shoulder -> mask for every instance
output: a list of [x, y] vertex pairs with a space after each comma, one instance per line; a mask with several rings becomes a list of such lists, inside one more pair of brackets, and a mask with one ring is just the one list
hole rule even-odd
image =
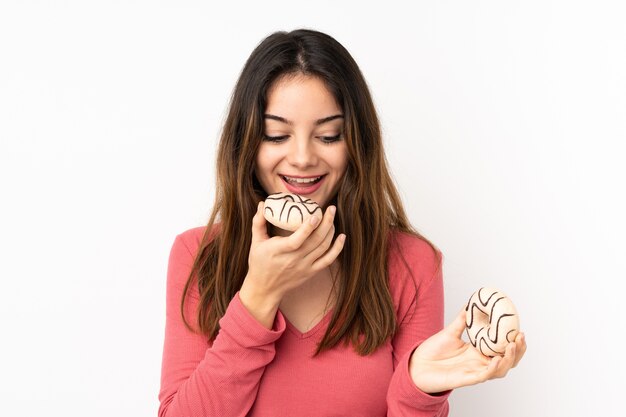
[[[202, 241], [207, 233], [208, 226], [201, 226], [188, 229], [180, 233], [176, 236], [173, 244], [172, 251], [181, 254], [187, 253], [195, 257], [197, 253]], [[213, 239], [219, 230], [219, 224], [214, 224], [206, 238], [210, 240]]]
[[428, 285], [441, 274], [443, 257], [441, 251], [423, 238], [408, 233], [397, 231], [392, 231], [389, 236], [388, 243], [388, 273], [390, 289], [394, 299], [408, 290], [414, 293], [424, 286]]
[[207, 229], [207, 226], [201, 226], [188, 229], [180, 233], [176, 236], [175, 243], [179, 245], [184, 246], [191, 252], [197, 252], [197, 250]]
[[[196, 227], [188, 229], [176, 235], [169, 254], [168, 270], [169, 276], [175, 276], [188, 274], [192, 268], [205, 235], [208, 240], [213, 239], [219, 230], [219, 225], [213, 225], [211, 232], [207, 234], [207, 226]], [[177, 278], [183, 279], [182, 277]], [[184, 279], [186, 281], [186, 276]]]
[[[168, 293], [171, 293], [173, 298], [178, 300], [182, 294], [182, 288], [184, 288], [189, 277], [196, 257], [203, 238], [207, 230], [207, 225], [200, 227], [195, 227], [184, 231], [176, 235], [170, 251], [168, 266], [167, 281]], [[193, 287], [191, 294], [192, 298], [198, 299], [197, 288]], [[208, 238], [212, 238], [216, 233], [219, 228], [218, 226], [213, 226], [212, 231]]]
[[397, 270], [398, 273], [407, 268], [415, 272], [420, 274], [420, 279], [429, 279], [438, 268], [440, 268], [442, 260], [442, 254], [440, 250], [423, 238], [408, 233], [397, 231], [392, 231], [389, 236], [388, 243], [388, 260], [389, 270]]

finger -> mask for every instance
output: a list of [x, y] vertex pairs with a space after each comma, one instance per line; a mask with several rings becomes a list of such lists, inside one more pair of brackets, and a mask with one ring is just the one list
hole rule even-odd
[[483, 382], [494, 378], [496, 375], [501, 365], [502, 359], [504, 359], [500, 356], [494, 356], [489, 363], [487, 368], [484, 373], [483, 378]]
[[496, 374], [501, 361], [503, 357], [496, 356], [491, 358], [482, 369], [477, 372], [467, 372], [465, 375], [465, 379], [460, 386], [464, 386], [478, 384], [494, 378]]
[[304, 221], [290, 236], [280, 239], [280, 247], [282, 251], [287, 252], [292, 252], [300, 249], [305, 241], [308, 239], [311, 234], [317, 227], [321, 219], [316, 215], [314, 215], [307, 220], [309, 221]]
[[341, 252], [344, 246], [346, 238], [346, 234], [340, 234], [337, 238], [332, 246], [323, 256], [319, 258], [312, 264], [312, 268], [318, 271], [327, 267], [336, 259]]
[[[312, 216], [309, 220], [305, 222], [291, 235], [282, 241], [284, 245], [283, 249], [287, 251], [294, 251], [302, 249], [302, 257], [308, 253], [322, 242], [327, 232], [328, 231], [324, 229], [329, 227], [328, 217], [330, 212], [331, 218], [335, 209], [328, 208], [322, 219], [316, 215]], [[320, 232], [317, 232], [318, 227], [323, 220], [325, 220], [325, 225]], [[311, 235], [317, 231], [316, 238], [309, 242]], [[332, 219], [330, 223], [332, 226]]]
[[500, 378], [504, 377], [512, 367], [515, 360], [516, 352], [516, 347], [515, 343], [509, 343], [505, 350], [505, 354], [498, 365], [498, 368], [496, 372], [496, 376]]
[[252, 220], [252, 241], [255, 242], [261, 241], [269, 239], [269, 236], [267, 232], [267, 222], [263, 214], [264, 210], [264, 202], [262, 201], [257, 204], [257, 210]]
[[[327, 240], [329, 231], [332, 231], [334, 236], [334, 220], [336, 209], [334, 206], [329, 206], [324, 213], [320, 223], [316, 228], [316, 229], [311, 235], [303, 244], [301, 249], [303, 256], [306, 256], [312, 252], [317, 250], [319, 246], [323, 244]], [[321, 253], [317, 257], [321, 256]], [[330, 246], [329, 244], [326, 249]]]
[[302, 248], [303, 253], [310, 249], [310, 252], [304, 255], [304, 259], [308, 259], [312, 263], [319, 258], [325, 254], [332, 244], [335, 233], [334, 225], [331, 225], [331, 227], [326, 234], [322, 241], [314, 247], [310, 247], [309, 243], [311, 239], [304, 244]]
[[466, 327], [466, 313], [464, 307], [458, 314], [454, 320], [446, 327], [446, 332], [453, 335], [456, 338], [460, 339]]
[[513, 367], [516, 367], [524, 355], [526, 351], [527, 346], [526, 345], [525, 334], [524, 334], [520, 332], [516, 337], [515, 341], [516, 345], [516, 355]]

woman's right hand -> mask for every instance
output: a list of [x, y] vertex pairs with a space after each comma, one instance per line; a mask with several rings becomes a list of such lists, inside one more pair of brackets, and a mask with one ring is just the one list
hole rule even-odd
[[333, 245], [335, 206], [328, 206], [321, 220], [314, 215], [309, 221], [305, 222], [292, 234], [286, 237], [276, 236], [270, 237], [267, 232], [267, 224], [263, 215], [264, 203], [260, 202], [252, 223], [252, 238], [249, 256], [249, 269], [239, 293], [242, 303], [258, 321], [268, 328], [272, 327], [277, 309], [284, 295], [290, 290], [298, 287], [320, 271], [332, 264], [343, 248], [345, 238], [344, 234], [339, 235]]

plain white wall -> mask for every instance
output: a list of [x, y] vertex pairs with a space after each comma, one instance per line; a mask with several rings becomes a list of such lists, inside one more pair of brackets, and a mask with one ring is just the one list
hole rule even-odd
[[446, 319], [453, 317], [473, 291], [484, 284], [499, 287], [516, 302], [529, 347], [525, 360], [504, 379], [455, 391], [451, 398], [451, 416], [616, 416], [624, 377], [622, 299], [618, 283], [626, 278], [624, 247], [626, 200], [624, 195], [626, 120], [626, 16], [620, 2], [548, 0], [519, 2], [485, 1], [387, 2], [371, 7], [360, 1], [214, 3], [179, 1], [1, 1], [0, 6], [0, 309], [0, 400], [3, 415], [29, 416], [52, 413], [68, 416], [156, 415], [164, 318], [165, 275], [169, 250], [176, 234], [206, 222], [213, 198], [214, 149], [232, 87], [247, 56], [262, 38], [275, 30], [308, 27], [328, 32], [348, 48], [361, 66], [374, 94], [383, 125], [388, 159], [414, 225], [442, 249], [445, 256]]

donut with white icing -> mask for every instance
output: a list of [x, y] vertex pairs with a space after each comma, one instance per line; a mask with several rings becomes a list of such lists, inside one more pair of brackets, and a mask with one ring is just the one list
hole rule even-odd
[[519, 318], [516, 308], [508, 296], [497, 289], [489, 288], [481, 288], [470, 297], [466, 309], [466, 331], [471, 344], [485, 356], [492, 357], [499, 355], [504, 355], [506, 346], [514, 341], [519, 329]]
[[293, 231], [297, 230], [299, 226], [315, 214], [320, 220], [322, 217], [322, 211], [319, 205], [311, 199], [307, 199], [299, 195], [291, 193], [276, 193], [268, 196], [265, 201], [264, 206], [264, 216], [266, 220], [275, 226], [284, 230]]

